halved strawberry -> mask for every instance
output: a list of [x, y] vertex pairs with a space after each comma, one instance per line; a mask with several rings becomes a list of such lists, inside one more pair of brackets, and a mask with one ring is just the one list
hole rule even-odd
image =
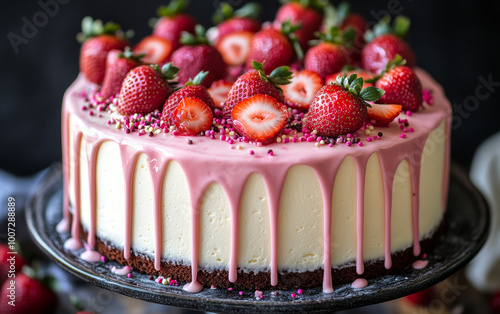
[[273, 142], [277, 135], [281, 132], [285, 125], [288, 117], [288, 110], [286, 105], [280, 103], [274, 98], [270, 96], [261, 94], [257, 94], [240, 102], [233, 108], [232, 117], [235, 130], [242, 136], [246, 136], [249, 140], [259, 142], [266, 144]]
[[415, 305], [420, 306], [426, 306], [430, 304], [433, 299], [433, 287], [426, 289], [416, 293], [406, 296], [405, 299]]
[[200, 99], [189, 97], [187, 97], [182, 99], [174, 111], [173, 116], [173, 123], [176, 127], [179, 134], [184, 135], [194, 136], [209, 129], [213, 122], [213, 114], [209, 107]]
[[226, 35], [219, 40], [216, 46], [217, 50], [221, 53], [224, 60], [228, 65], [240, 65], [245, 64], [249, 54], [253, 33], [249, 31], [240, 31], [236, 32], [233, 32]]
[[230, 90], [231, 90], [232, 84], [224, 80], [219, 80], [214, 82], [213, 82], [211, 86], [208, 90], [208, 91], [214, 102], [215, 107], [221, 109], [223, 108], [223, 105], [227, 98]]
[[300, 110], [307, 111], [316, 93], [323, 85], [323, 81], [319, 74], [313, 71], [307, 70], [303, 70], [299, 72], [297, 71], [292, 71], [294, 75], [292, 79], [290, 84], [282, 86], [283, 91], [285, 99], [285, 104], [293, 108]]
[[401, 113], [402, 109], [402, 105], [392, 104], [371, 104], [371, 107], [367, 107], [367, 115], [366, 122], [370, 123], [375, 126], [388, 126], [390, 122], [391, 122]]
[[135, 46], [133, 50], [134, 54], [144, 54], [143, 61], [144, 63], [157, 64], [161, 64], [165, 63], [168, 59], [172, 51], [172, 45], [170, 41], [159, 36], [155, 35], [151, 35], [144, 38]]

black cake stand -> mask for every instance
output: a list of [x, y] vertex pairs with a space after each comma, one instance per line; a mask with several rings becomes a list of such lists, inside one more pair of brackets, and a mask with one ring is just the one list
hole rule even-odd
[[64, 251], [63, 244], [70, 234], [60, 234], [54, 229], [62, 217], [62, 172], [54, 170], [47, 173], [35, 193], [29, 199], [26, 214], [28, 226], [32, 236], [39, 247], [58, 265], [69, 272], [99, 287], [145, 301], [186, 308], [214, 312], [237, 312], [242, 313], [267, 312], [338, 311], [387, 301], [405, 296], [427, 288], [445, 279], [466, 265], [478, 252], [488, 237], [489, 211], [483, 198], [470, 182], [465, 173], [456, 166], [452, 166], [451, 173], [448, 207], [445, 218], [444, 232], [438, 245], [427, 257], [428, 265], [423, 269], [415, 270], [410, 265], [395, 273], [369, 280], [366, 288], [354, 289], [348, 284], [334, 286], [335, 292], [331, 294], [323, 294], [321, 288], [307, 288], [299, 297], [291, 298], [291, 291], [279, 290], [277, 296], [267, 290], [263, 291], [264, 298], [255, 299], [254, 291], [244, 291], [242, 296], [238, 290], [230, 291], [223, 289], [205, 289], [201, 292], [194, 294], [183, 291], [181, 286], [165, 286], [150, 280], [149, 276], [134, 272], [131, 278], [116, 275], [109, 270], [110, 265], [120, 266], [116, 262], [96, 263], [89, 263], [79, 258], [79, 252]]

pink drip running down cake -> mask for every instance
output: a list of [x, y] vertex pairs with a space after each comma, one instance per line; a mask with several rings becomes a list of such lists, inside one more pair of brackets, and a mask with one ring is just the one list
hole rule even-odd
[[[162, 17], [156, 25], [154, 35], [146, 37], [131, 51], [119, 52], [129, 43], [113, 33], [118, 29], [109, 24], [103, 28], [113, 30], [104, 35], [95, 33], [83, 43], [80, 61], [81, 73], [65, 93], [62, 111], [62, 134], [64, 174], [64, 194], [63, 219], [57, 228], [61, 233], [71, 233], [64, 246], [92, 262], [100, 262], [102, 256], [143, 273], [171, 278], [185, 284], [184, 289], [193, 293], [212, 285], [225, 288], [256, 289], [322, 286], [325, 293], [331, 293], [335, 284], [376, 277], [409, 265], [434, 246], [443, 222], [448, 184], [451, 107], [441, 87], [422, 69], [415, 67], [415, 57], [405, 42], [394, 34], [380, 34], [356, 52], [356, 46], [331, 41], [331, 37], [356, 38], [365, 31], [361, 16], [351, 13], [339, 27], [327, 30], [317, 46], [306, 49], [304, 63], [292, 48], [286, 29], [302, 42], [312, 38], [321, 25], [311, 25], [308, 18], [299, 30], [279, 26], [288, 9], [323, 18], [316, 7], [304, 7], [296, 1], [281, 6], [274, 23], [262, 27], [251, 17], [229, 17], [211, 30], [210, 42], [187, 42], [202, 36], [200, 27], [196, 27], [198, 36], [185, 36], [184, 42], [161, 33], [162, 23], [172, 22], [173, 17]], [[215, 77], [202, 71], [215, 72], [212, 68], [223, 56], [224, 77]], [[336, 74], [348, 63], [363, 67], [344, 76]], [[372, 54], [390, 41], [394, 49], [376, 57]], [[227, 25], [244, 20], [248, 28], [236, 30]], [[270, 39], [276, 44], [273, 53], [263, 48]], [[336, 64], [320, 58], [325, 53], [332, 54]], [[148, 64], [166, 64], [163, 73]], [[174, 90], [170, 78], [179, 78], [178, 89]], [[291, 73], [286, 66], [291, 64], [297, 69]], [[146, 52], [142, 59], [136, 54]]]

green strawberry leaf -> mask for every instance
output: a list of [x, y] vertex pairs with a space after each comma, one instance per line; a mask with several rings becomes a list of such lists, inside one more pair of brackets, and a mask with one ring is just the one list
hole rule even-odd
[[102, 20], [95, 20], [91, 17], [87, 16], [82, 19], [81, 27], [82, 25], [82, 32], [77, 34], [77, 41], [81, 43], [90, 38], [95, 37], [102, 35], [108, 35], [119, 36], [125, 38], [129, 38], [133, 36], [133, 32], [129, 31], [125, 32], [121, 32], [120, 25], [112, 22], [108, 22], [105, 24], [103, 24]]
[[409, 18], [400, 15], [395, 18], [393, 25], [393, 30], [394, 34], [395, 34], [401, 38], [405, 38], [409, 30], [410, 25], [411, 23]]
[[367, 43], [371, 42], [377, 37], [387, 34], [393, 34], [400, 37], [400, 38], [404, 39], [409, 30], [410, 25], [410, 21], [408, 18], [401, 15], [399, 15], [394, 19], [392, 27], [390, 26], [391, 19], [389, 16], [385, 16], [374, 26], [372, 30], [367, 30], [365, 33], [364, 38]]
[[229, 4], [225, 2], [223, 2], [216, 11], [214, 15], [212, 16], [212, 20], [214, 24], [219, 24], [226, 20], [230, 19], [234, 16], [234, 12], [233, 7]]
[[253, 2], [251, 2], [244, 5], [240, 8], [234, 11], [234, 16], [241, 17], [251, 18], [256, 20], [259, 19], [262, 12], [262, 7], [259, 3]]
[[384, 95], [385, 91], [379, 88], [375, 88], [377, 87], [370, 86], [362, 90], [359, 94], [360, 98], [365, 101], [376, 101], [378, 100]]
[[406, 64], [406, 60], [402, 58], [402, 56], [398, 54], [397, 54], [393, 60], [389, 61], [386, 65], [385, 69], [379, 74], [370, 79], [366, 80], [367, 83], [369, 83], [373, 84], [378, 80], [383, 77], [386, 73], [398, 66], [403, 66]]
[[195, 27], [195, 32], [194, 34], [184, 31], [181, 33], [181, 37], [180, 42], [185, 45], [189, 45], [192, 46], [200, 44], [209, 44], [208, 40], [206, 36], [206, 31], [205, 29], [202, 25], [198, 24]]
[[118, 54], [118, 58], [124, 58], [131, 59], [135, 60], [139, 62], [142, 62], [142, 58], [146, 55], [144, 54], [138, 54], [134, 55], [129, 46], [127, 46], [124, 51]]
[[198, 86], [201, 84], [208, 74], [210, 72], [206, 71], [200, 71], [194, 78], [190, 78], [186, 83], [185, 86], [192, 86], [190, 85]]
[[160, 72], [165, 80], [170, 80], [174, 79], [176, 75], [179, 71], [179, 68], [175, 67], [171, 62], [167, 64], [166, 64], [162, 67], [161, 72], [158, 65], [151, 65], [154, 69]]
[[157, 13], [158, 17], [172, 17], [178, 14], [183, 11], [184, 11], [187, 6], [189, 1], [187, 0], [174, 0], [170, 1], [169, 5], [163, 5], [158, 8]]

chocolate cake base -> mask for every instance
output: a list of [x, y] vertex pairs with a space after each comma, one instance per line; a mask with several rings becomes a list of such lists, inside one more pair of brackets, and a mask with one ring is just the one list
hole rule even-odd
[[[238, 272], [237, 280], [233, 283], [229, 282], [228, 271], [207, 271], [202, 269], [198, 270], [198, 282], [205, 287], [229, 288], [246, 289], [250, 290], [304, 288], [321, 286], [323, 282], [323, 269], [298, 273], [278, 272], [278, 286], [271, 286], [270, 279], [270, 272], [260, 272], [256, 274], [252, 272]], [[96, 242], [96, 249], [104, 256], [110, 260], [116, 261], [122, 265], [131, 267], [135, 271], [156, 276], [170, 277], [180, 282], [191, 282], [191, 266], [176, 264], [162, 260], [160, 270], [155, 269], [153, 260], [148, 256], [139, 256], [131, 251], [129, 260], [124, 258], [123, 250], [117, 249], [107, 242], [97, 237]], [[392, 255], [392, 265], [391, 269], [386, 269], [382, 260], [365, 263], [365, 271], [361, 276], [357, 274], [355, 265], [332, 269], [332, 281], [334, 285], [353, 281], [360, 277], [368, 279], [391, 273], [396, 271], [412, 263], [420, 257], [413, 256], [413, 246], [405, 250]], [[421, 241], [421, 252], [427, 253], [436, 246], [444, 228], [442, 224], [430, 238]], [[85, 237], [86, 239], [86, 231], [82, 230]]]

